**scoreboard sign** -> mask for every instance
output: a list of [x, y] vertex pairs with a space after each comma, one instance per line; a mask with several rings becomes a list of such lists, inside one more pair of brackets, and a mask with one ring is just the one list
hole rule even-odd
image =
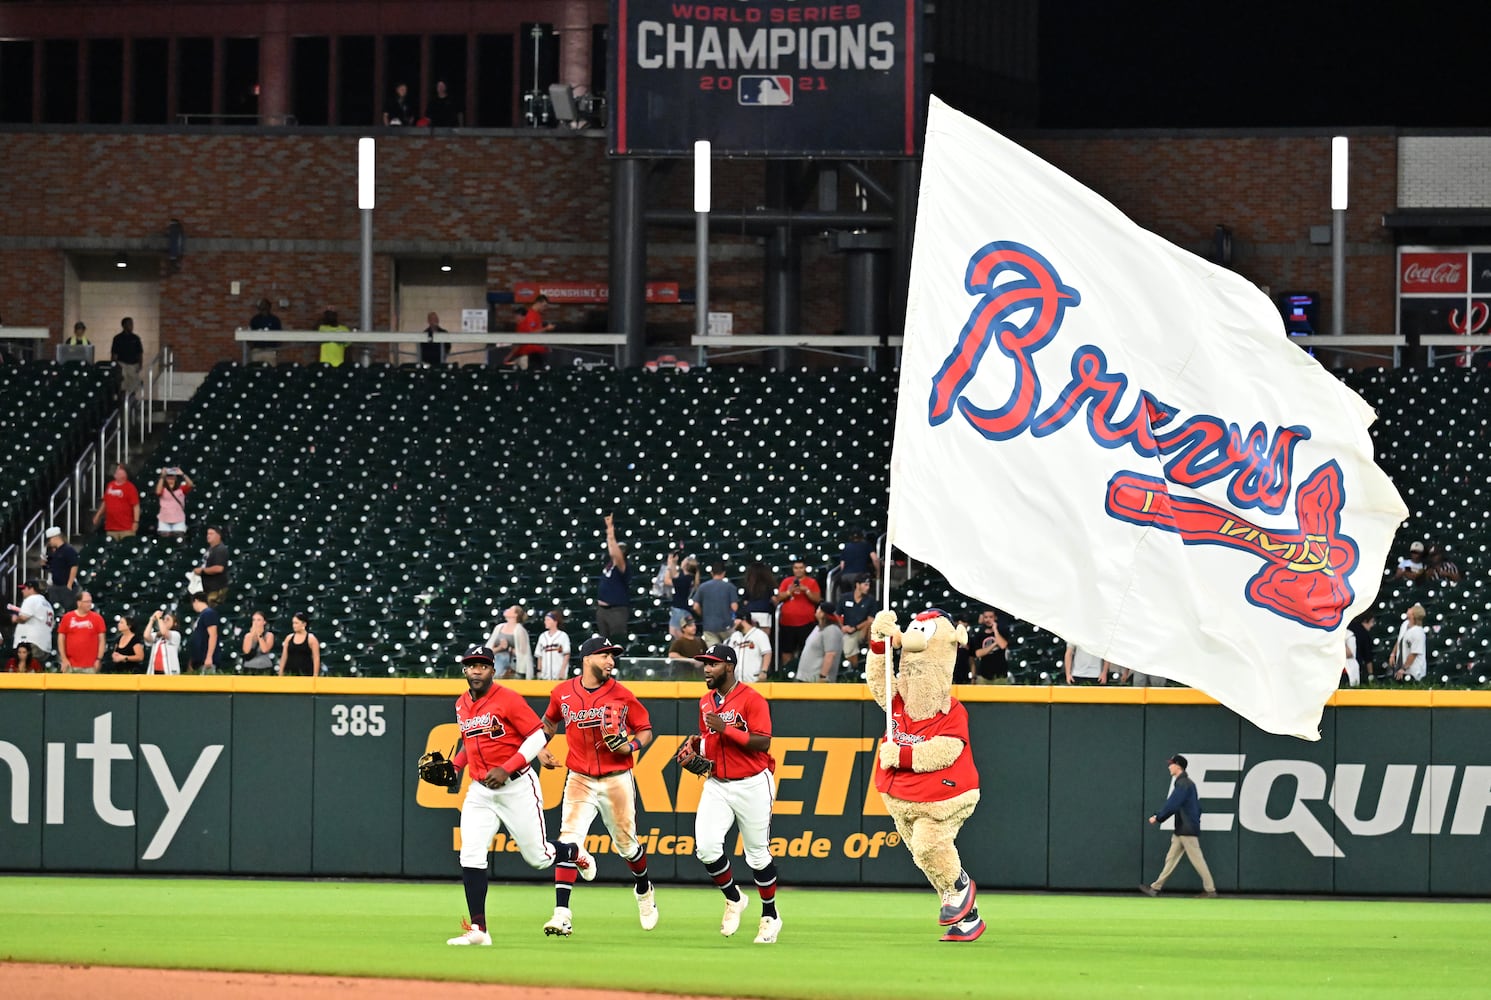
[[849, 4], [808, 0], [716, 0], [712, 4], [673, 0], [612, 0], [611, 152], [621, 155], [691, 155], [695, 140], [709, 139], [716, 153], [735, 155], [912, 156], [921, 141], [921, 0], [861, 0]]

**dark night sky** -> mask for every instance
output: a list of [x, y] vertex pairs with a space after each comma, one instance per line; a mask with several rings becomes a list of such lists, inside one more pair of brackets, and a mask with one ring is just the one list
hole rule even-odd
[[1204, 0], [1133, 3], [1126, 0], [1042, 0], [1040, 54], [1041, 126], [1051, 128], [1362, 126], [1481, 128], [1491, 126], [1491, 1], [1381, 0], [1345, 4], [1331, 0]]

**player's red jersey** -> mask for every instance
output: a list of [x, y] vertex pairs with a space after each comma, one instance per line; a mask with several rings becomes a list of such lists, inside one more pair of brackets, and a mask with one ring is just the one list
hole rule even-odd
[[620, 705], [625, 729], [632, 734], [652, 728], [647, 710], [629, 690], [613, 678], [609, 678], [595, 691], [585, 688], [579, 676], [555, 685], [544, 718], [565, 730], [568, 748], [565, 765], [569, 770], [594, 777], [598, 777], [633, 768], [632, 753], [614, 753], [607, 748], [601, 736], [602, 718], [605, 705], [614, 704]]
[[473, 781], [481, 781], [490, 770], [502, 766], [515, 754], [526, 739], [541, 727], [538, 717], [522, 697], [509, 688], [494, 683], [482, 698], [474, 701], [469, 690], [456, 701], [456, 713], [463, 740], [462, 748], [452, 759], [456, 767], [468, 766]]
[[928, 802], [945, 800], [980, 787], [969, 740], [968, 716], [966, 709], [956, 698], [952, 698], [949, 711], [921, 721], [907, 719], [901, 696], [896, 694], [892, 703], [892, 726], [894, 742], [902, 746], [918, 744], [934, 736], [949, 736], [963, 741], [963, 750], [953, 764], [941, 771], [922, 773], [899, 769], [885, 769], [879, 765], [877, 755], [876, 788], [882, 793], [905, 801]]
[[702, 739], [700, 754], [714, 763], [713, 777], [731, 780], [749, 777], [765, 770], [774, 770], [775, 762], [768, 752], [749, 750], [710, 730], [704, 721], [706, 714], [719, 714], [727, 724], [743, 730], [749, 735], [761, 734], [771, 737], [771, 723], [768, 703], [758, 691], [746, 684], [738, 682], [721, 698], [717, 692], [707, 692], [699, 702], [699, 724]]

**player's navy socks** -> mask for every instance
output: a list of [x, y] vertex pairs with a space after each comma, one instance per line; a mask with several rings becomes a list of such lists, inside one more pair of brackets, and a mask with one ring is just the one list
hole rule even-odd
[[723, 855], [716, 861], [705, 865], [706, 871], [728, 900], [732, 902], [739, 902], [741, 898], [739, 889], [734, 883], [729, 858]]
[[462, 869], [465, 892], [471, 923], [485, 930], [487, 929], [484, 912], [487, 889], [488, 873], [486, 868], [463, 868]]
[[764, 917], [774, 918], [778, 916], [775, 903], [775, 896], [777, 884], [777, 874], [774, 862], [769, 862], [763, 869], [753, 869], [753, 877], [758, 889]]
[[555, 878], [556, 906], [563, 907], [568, 907], [573, 886], [578, 878], [578, 870], [573, 862], [565, 862], [555, 866]]
[[652, 888], [648, 875], [647, 858], [645, 850], [639, 844], [637, 856], [633, 859], [629, 859], [625, 862], [634, 879], [636, 895], [643, 895]]
[[551, 839], [549, 843], [556, 851], [555, 865], [575, 861], [578, 855], [578, 845]]

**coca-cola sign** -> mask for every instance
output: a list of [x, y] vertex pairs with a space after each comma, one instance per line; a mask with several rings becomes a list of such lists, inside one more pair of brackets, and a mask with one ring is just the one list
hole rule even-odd
[[1400, 293], [1405, 294], [1446, 294], [1466, 291], [1468, 282], [1468, 255], [1464, 253], [1403, 253], [1400, 263]]

